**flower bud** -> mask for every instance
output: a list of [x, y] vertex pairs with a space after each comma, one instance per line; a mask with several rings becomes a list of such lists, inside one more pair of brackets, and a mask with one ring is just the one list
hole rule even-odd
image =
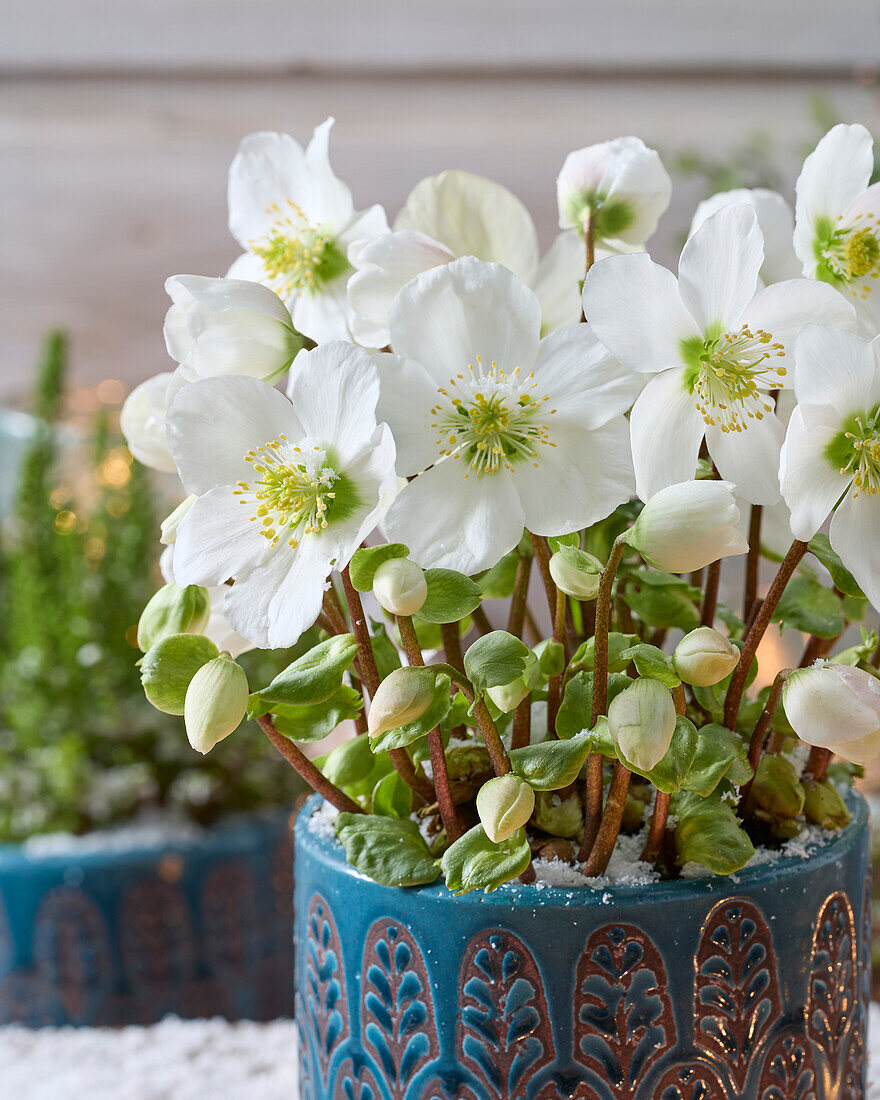
[[568, 838], [577, 836], [583, 828], [583, 810], [580, 799], [576, 794], [563, 799], [558, 791], [542, 791], [536, 793], [536, 803], [534, 813], [535, 823], [538, 828], [552, 836]]
[[840, 757], [858, 765], [864, 765], [880, 753], [880, 682], [870, 674], [856, 667], [833, 664], [816, 664], [807, 668], [797, 670], [790, 675], [783, 690], [783, 704], [788, 721], [801, 740], [810, 745], [829, 749]]
[[677, 718], [671, 692], [658, 681], [650, 679], [639, 679], [616, 696], [609, 705], [607, 718], [609, 733], [626, 760], [642, 771], [650, 771], [662, 760], [669, 748], [676, 726]]
[[734, 499], [731, 483], [717, 480], [693, 480], [669, 486], [650, 498], [625, 539], [653, 567], [673, 573], [687, 573], [701, 568], [723, 557], [747, 553], [749, 544], [736, 528], [740, 513]]
[[739, 662], [741, 652], [723, 634], [711, 627], [703, 626], [691, 631], [679, 642], [674, 651], [672, 661], [676, 673], [684, 682], [694, 686], [707, 687], [717, 684], [730, 674]]
[[499, 843], [508, 839], [529, 820], [535, 806], [535, 792], [525, 780], [513, 774], [508, 774], [490, 780], [481, 787], [476, 799], [476, 805], [482, 826], [492, 843]]
[[198, 497], [194, 494], [190, 494], [162, 521], [160, 529], [160, 543], [165, 546], [171, 546], [176, 542], [177, 532], [180, 523]]
[[562, 552], [558, 551], [550, 557], [549, 566], [551, 577], [558, 588], [567, 595], [580, 600], [592, 600], [596, 598], [599, 589], [603, 567], [601, 562], [590, 555], [583, 555], [591, 558], [596, 567], [595, 571], [586, 571], [578, 568], [564, 556]]
[[165, 417], [169, 387], [176, 378], [172, 372], [162, 372], [137, 386], [126, 398], [120, 416], [120, 426], [132, 455], [144, 465], [162, 472], [174, 472], [176, 468], [166, 437]]
[[236, 729], [243, 719], [247, 710], [249, 691], [245, 671], [227, 654], [222, 654], [205, 664], [196, 672], [187, 688], [184, 705], [185, 726], [190, 743], [196, 751], [205, 754]]
[[381, 682], [371, 703], [368, 718], [368, 731], [370, 736], [375, 738], [391, 729], [395, 729], [421, 718], [432, 704], [435, 685], [435, 673], [429, 667], [417, 667], [405, 666], [394, 670]]
[[184, 633], [201, 634], [207, 625], [211, 609], [210, 597], [206, 589], [196, 585], [181, 588], [170, 582], [154, 594], [142, 612], [138, 625], [137, 636], [137, 645], [144, 653], [154, 644], [167, 636]]
[[825, 829], [836, 829], [845, 827], [850, 821], [851, 815], [839, 791], [828, 778], [819, 781], [809, 780], [804, 783], [805, 791], [804, 812], [806, 820]]
[[395, 615], [410, 616], [419, 611], [424, 604], [427, 597], [427, 584], [424, 572], [415, 562], [405, 558], [392, 558], [381, 563], [376, 570], [373, 579], [373, 592], [377, 600], [384, 610]]
[[487, 688], [486, 693], [491, 700], [502, 713], [508, 713], [514, 710], [537, 684], [540, 678], [540, 666], [538, 657], [531, 651], [525, 659], [525, 668], [523, 674], [506, 685], [500, 685]]
[[804, 788], [792, 763], [787, 757], [766, 752], [761, 758], [750, 791], [750, 800], [754, 805], [754, 813], [763, 820], [773, 822], [798, 817], [804, 809], [805, 793]]

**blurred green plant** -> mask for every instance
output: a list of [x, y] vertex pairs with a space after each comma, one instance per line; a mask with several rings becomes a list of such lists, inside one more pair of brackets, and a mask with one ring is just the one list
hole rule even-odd
[[[61, 830], [79, 833], [125, 821], [150, 805], [168, 807], [204, 825], [226, 813], [268, 806], [292, 807], [299, 782], [262, 737], [231, 738], [203, 759], [188, 744], [182, 721], [157, 712], [144, 698], [137, 669], [136, 626], [140, 612], [156, 586], [158, 525], [149, 473], [132, 459], [105, 406], [89, 429], [84, 461], [79, 463], [61, 439], [67, 357], [66, 336], [57, 332], [48, 335], [34, 390], [35, 432], [21, 463], [13, 513], [0, 528], [0, 798], [0, 840], [19, 840], [38, 833]], [[253, 655], [255, 683], [289, 663], [291, 654]]]

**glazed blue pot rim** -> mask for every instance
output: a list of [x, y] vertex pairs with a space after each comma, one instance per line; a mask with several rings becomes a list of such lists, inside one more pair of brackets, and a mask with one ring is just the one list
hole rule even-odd
[[25, 843], [0, 842], [0, 874], [31, 868], [44, 868], [48, 870], [75, 865], [82, 868], [129, 860], [135, 861], [172, 855], [187, 855], [198, 852], [247, 849], [259, 833], [269, 829], [275, 830], [282, 821], [290, 819], [291, 813], [287, 810], [263, 811], [250, 814], [236, 814], [200, 829], [197, 825], [192, 836], [171, 835], [165, 840], [126, 844], [109, 844], [101, 849], [85, 848], [80, 851], [72, 846], [57, 852], [28, 852]]
[[387, 891], [419, 896], [440, 903], [447, 902], [457, 906], [490, 905], [509, 908], [511, 904], [536, 908], [571, 907], [574, 902], [581, 906], [612, 906], [616, 903], [681, 901], [711, 895], [727, 895], [740, 889], [778, 888], [781, 881], [801, 874], [806, 867], [817, 868], [837, 861], [856, 844], [870, 821], [866, 799], [856, 790], [848, 790], [844, 797], [852, 815], [851, 821], [844, 829], [830, 833], [805, 855], [786, 855], [727, 876], [708, 873], [704, 877], [646, 884], [611, 884], [600, 887], [568, 887], [523, 885], [517, 882], [504, 884], [489, 895], [477, 890], [457, 897], [449, 891], [441, 878], [431, 885], [405, 888], [379, 886], [348, 863], [338, 840], [325, 837], [309, 829], [308, 820], [323, 800], [319, 794], [312, 795], [297, 814], [295, 826], [296, 843], [309, 845], [318, 856], [332, 866], [333, 872]]

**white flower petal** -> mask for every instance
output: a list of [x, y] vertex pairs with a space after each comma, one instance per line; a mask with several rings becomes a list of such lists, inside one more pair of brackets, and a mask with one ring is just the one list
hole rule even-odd
[[174, 472], [176, 468], [167, 439], [166, 428], [166, 410], [168, 390], [175, 378], [176, 372], [162, 372], [140, 384], [126, 398], [120, 417], [120, 426], [129, 449], [134, 457], [144, 465], [162, 472]]
[[724, 207], [711, 216], [685, 244], [679, 263], [679, 285], [682, 302], [706, 333], [719, 325], [723, 332], [738, 318], [755, 294], [760, 269], [763, 262], [763, 242], [754, 208], [745, 203]]
[[602, 343], [624, 364], [635, 371], [656, 372], [680, 365], [682, 361], [681, 342], [701, 334], [699, 328], [682, 303], [677, 282], [671, 272], [652, 261], [646, 253], [607, 258], [595, 264], [586, 277], [583, 295], [583, 307], [590, 326]]
[[186, 492], [201, 493], [221, 485], [232, 485], [253, 475], [252, 466], [243, 459], [248, 451], [284, 434], [294, 439], [302, 437], [302, 427], [290, 403], [281, 393], [257, 379], [240, 376], [224, 376], [196, 381], [184, 387], [173, 400], [167, 414], [167, 433], [169, 445]]
[[365, 514], [362, 509], [348, 521], [334, 524], [332, 531], [339, 544], [337, 556], [334, 560], [334, 568], [342, 570], [353, 554], [382, 521], [398, 493], [402, 482], [395, 471], [396, 443], [388, 424], [382, 423], [377, 426], [366, 449], [352, 461], [353, 478], [364, 500], [376, 502]]
[[[827, 419], [830, 424], [835, 424], [852, 413], [870, 411], [880, 400], [880, 371], [874, 349], [860, 337], [828, 325], [807, 326], [797, 339], [795, 346], [795, 370], [794, 387], [799, 403], [805, 406], [826, 407], [835, 413]], [[805, 414], [805, 421], [812, 425], [813, 417]]]
[[743, 419], [743, 431], [724, 432], [717, 426], [706, 426], [706, 438], [708, 450], [722, 478], [735, 484], [737, 495], [752, 504], [771, 505], [779, 500], [780, 494], [778, 475], [780, 451], [784, 436], [784, 427], [773, 412], [767, 412], [762, 419]]
[[438, 460], [439, 452], [436, 429], [431, 426], [432, 417], [430, 411], [437, 399], [438, 393], [436, 384], [419, 364], [412, 360], [388, 353], [376, 353], [373, 357], [380, 378], [380, 395], [377, 411], [378, 418], [390, 425], [397, 447], [397, 467], [401, 476], [407, 477], [421, 472]]
[[847, 495], [835, 511], [831, 523], [829, 535], [831, 544], [875, 608], [880, 608], [880, 497], [861, 491]]
[[354, 264], [355, 260], [359, 255], [361, 250], [374, 240], [389, 233], [387, 218], [384, 208], [380, 204], [376, 204], [363, 211], [357, 212], [344, 230], [339, 235], [339, 243], [345, 250], [350, 263]]
[[537, 355], [541, 320], [539, 303], [533, 292], [505, 267], [466, 257], [423, 273], [404, 287], [395, 299], [390, 316], [391, 343], [395, 352], [420, 362], [438, 385], [444, 385], [472, 364], [476, 371], [480, 357], [486, 371], [494, 360], [502, 370], [511, 371], [517, 367], [526, 373], [532, 369]]
[[809, 744], [842, 749], [851, 741], [872, 735], [877, 730], [878, 722], [877, 715], [871, 707], [861, 700], [834, 667], [813, 667], [794, 673], [784, 692], [784, 707], [786, 716], [800, 739]]
[[791, 530], [794, 537], [804, 541], [809, 540], [821, 526], [851, 481], [851, 477], [842, 475], [827, 459], [824, 450], [837, 433], [837, 429], [823, 425], [810, 429], [805, 425], [802, 408], [798, 405], [792, 414], [780, 454], [780, 474], [781, 492], [791, 512]]
[[451, 568], [470, 575], [491, 567], [519, 543], [524, 528], [524, 513], [511, 477], [504, 469], [492, 475], [478, 475], [472, 471], [466, 479], [469, 468], [464, 460], [450, 458], [441, 462], [416, 478], [403, 488], [386, 516], [384, 530], [388, 541], [401, 541], [410, 548], [412, 558], [424, 567], [440, 567]]
[[638, 496], [645, 501], [662, 489], [694, 478], [705, 425], [695, 406], [694, 399], [684, 386], [685, 371], [669, 370], [658, 375], [649, 382], [635, 403], [630, 418], [633, 456]]
[[236, 259], [229, 268], [226, 274], [226, 278], [234, 280], [259, 282], [266, 277], [266, 273], [263, 260], [252, 252], [245, 252]]
[[526, 527], [537, 534], [558, 535], [580, 530], [606, 517], [617, 507], [631, 498], [635, 487], [631, 456], [629, 426], [625, 418], [618, 416], [593, 431], [575, 424], [553, 425], [550, 438], [556, 447], [539, 447], [537, 466], [524, 462], [516, 464], [511, 476], [523, 506]]
[[542, 334], [548, 333], [561, 326], [578, 322], [582, 311], [581, 284], [585, 269], [585, 245], [575, 230], [559, 233], [550, 248], [540, 260], [533, 288], [540, 302], [542, 313]]
[[284, 305], [273, 291], [255, 281], [239, 279], [217, 278], [189, 275], [177, 275], [166, 279], [165, 290], [176, 304], [197, 303], [212, 312], [231, 311], [251, 311], [265, 316], [284, 326], [290, 326], [290, 316]]
[[481, 260], [503, 264], [526, 283], [531, 283], [537, 271], [538, 259], [537, 235], [531, 216], [521, 201], [503, 186], [489, 179], [460, 170], [450, 170], [420, 181], [410, 194], [404, 207], [396, 219], [394, 228], [398, 230], [416, 230], [443, 244], [459, 257], [471, 255]]
[[342, 276], [325, 285], [317, 292], [302, 292], [295, 295], [290, 308], [295, 328], [319, 344], [336, 340], [347, 340], [351, 338], [351, 320], [353, 313], [347, 297], [347, 279]]
[[794, 251], [792, 240], [794, 227], [794, 214], [788, 201], [779, 193], [765, 188], [746, 189], [741, 188], [715, 194], [699, 203], [692, 221], [689, 236], [693, 235], [710, 216], [726, 206], [738, 203], [747, 203], [755, 209], [759, 224], [764, 240], [764, 260], [760, 273], [761, 280], [767, 285], [801, 276], [802, 266]]
[[215, 586], [248, 571], [265, 558], [269, 551], [268, 542], [261, 536], [258, 524], [249, 521], [252, 512], [228, 486], [209, 490], [195, 501], [180, 524], [174, 546], [173, 567], [175, 580], [180, 585], [197, 584]]

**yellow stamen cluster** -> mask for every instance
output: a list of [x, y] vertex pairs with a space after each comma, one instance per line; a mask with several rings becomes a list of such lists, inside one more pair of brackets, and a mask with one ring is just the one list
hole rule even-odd
[[859, 432], [845, 432], [845, 438], [851, 442], [852, 456], [847, 464], [841, 468], [841, 474], [853, 476], [853, 496], [857, 496], [860, 491], [870, 495], [880, 494], [880, 427], [873, 418], [866, 420], [860, 416], [855, 416], [854, 420]]
[[526, 460], [538, 466], [538, 445], [556, 446], [549, 438], [549, 425], [542, 419], [553, 415], [557, 410], [542, 411], [550, 395], [537, 396], [533, 392], [538, 386], [533, 373], [521, 377], [520, 368], [516, 368], [508, 375], [493, 360], [489, 369], [485, 370], [479, 355], [475, 364], [468, 364], [466, 373], [459, 373], [449, 380], [448, 386], [437, 389], [441, 399], [432, 409], [432, 426], [438, 433], [437, 444], [441, 457], [465, 458], [469, 467], [479, 475], [496, 473], [502, 468], [512, 470], [516, 461]]
[[244, 458], [260, 478], [251, 483], [240, 480], [234, 493], [241, 498], [241, 503], [253, 507], [254, 513], [249, 520], [260, 525], [260, 533], [274, 548], [286, 534], [288, 547], [296, 548], [302, 536], [317, 533], [328, 526], [327, 513], [336, 494], [331, 490], [338, 476], [327, 464], [325, 453], [316, 445], [305, 451], [289, 442], [283, 433], [278, 438], [247, 452]]
[[[868, 278], [874, 280], [880, 278], [880, 226], [876, 215], [869, 213], [856, 215], [851, 226], [837, 228], [822, 251], [822, 255], [832, 273], [839, 279], [848, 284]], [[855, 286], [849, 285], [848, 289], [853, 296], [866, 299], [873, 288], [870, 283], [858, 282]], [[838, 217], [839, 223], [843, 217]]]
[[787, 369], [774, 363], [773, 359], [784, 357], [786, 348], [763, 329], [753, 330], [745, 324], [739, 331], [723, 334], [714, 341], [708, 341], [699, 357], [700, 364], [692, 385], [697, 407], [707, 425], [719, 427], [722, 432], [742, 432], [749, 419], [761, 420], [766, 413], [773, 411], [774, 405], [767, 391], [781, 387]]
[[288, 198], [283, 209], [275, 202], [266, 211], [275, 218], [266, 235], [249, 243], [251, 251], [262, 260], [267, 280], [280, 297], [288, 297], [295, 290], [317, 290], [320, 282], [320, 270], [326, 252], [332, 241], [332, 235], [327, 231], [311, 225], [300, 207]]

